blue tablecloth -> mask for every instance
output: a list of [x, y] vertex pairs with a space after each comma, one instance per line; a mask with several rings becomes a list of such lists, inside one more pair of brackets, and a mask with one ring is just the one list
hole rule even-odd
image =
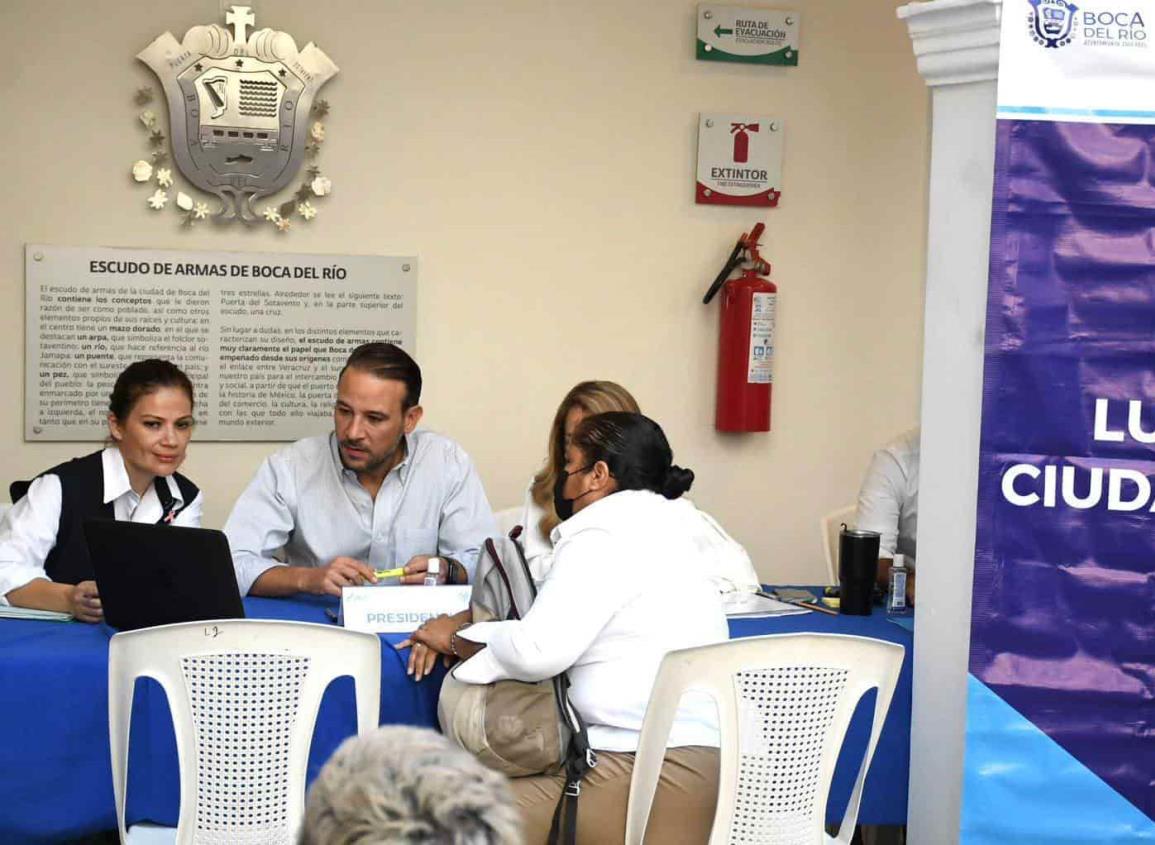
[[[107, 675], [108, 641], [114, 632], [107, 627], [0, 619], [0, 842], [43, 842], [75, 837], [116, 827], [107, 736]], [[904, 644], [909, 649], [895, 698], [868, 780], [859, 821], [877, 824], [905, 823], [911, 690], [911, 633], [880, 617], [834, 617], [810, 613], [801, 616], [731, 621], [732, 636], [740, 637], [797, 631], [825, 631], [876, 637]], [[134, 705], [129, 770], [129, 821], [148, 819], [175, 825], [179, 802], [175, 743], [162, 690], [151, 681], [140, 681]], [[406, 676], [404, 656], [390, 647], [403, 637], [383, 634], [381, 723], [436, 727], [436, 700], [444, 670], [439, 666], [432, 677], [416, 685]], [[344, 678], [330, 688], [322, 704], [309, 761], [310, 780], [344, 738], [356, 732], [352, 684]], [[325, 607], [336, 609], [335, 599], [301, 597], [293, 599], [245, 599], [246, 613], [252, 618], [271, 618], [326, 623]], [[852, 727], [835, 780], [828, 816], [840, 819], [870, 726], [860, 718]]]

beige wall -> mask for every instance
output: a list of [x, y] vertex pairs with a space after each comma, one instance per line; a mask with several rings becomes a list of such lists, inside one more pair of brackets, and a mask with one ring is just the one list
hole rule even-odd
[[[892, 3], [882, 0], [814, 0], [794, 4], [802, 13], [802, 67], [786, 70], [704, 63], [693, 60], [694, 3], [657, 0], [622, 2], [378, 2], [270, 0], [253, 4], [258, 22], [321, 45], [343, 70], [323, 91], [333, 107], [322, 163], [336, 186], [316, 222], [282, 237], [270, 230], [179, 230], [173, 217], [153, 215], [127, 174], [142, 145], [131, 93], [154, 79], [132, 56], [161, 32], [219, 20], [223, 2], [54, 2], [7, 0], [0, 7], [8, 70], [0, 79], [5, 126], [0, 134], [5, 210], [0, 228], [0, 379], [10, 400], [0, 412], [3, 481], [27, 476], [90, 446], [22, 441], [23, 243], [419, 255], [418, 356], [427, 378], [426, 422], [460, 440], [475, 458], [495, 508], [514, 504], [543, 455], [546, 430], [557, 402], [574, 381], [595, 376], [621, 381], [666, 429], [678, 461], [698, 473], [692, 496], [748, 547], [764, 580], [803, 584], [823, 577], [818, 516], [852, 499], [871, 449], [917, 419], [924, 254], [927, 100]], [[722, 437], [712, 429], [717, 313], [699, 300], [738, 235], [760, 218], [768, 224], [765, 248], [781, 291], [772, 433]], [[786, 120], [782, 207], [767, 211], [695, 206], [692, 189], [698, 111], [768, 112]], [[194, 443], [185, 470], [207, 490], [207, 525], [219, 526], [260, 459], [278, 444]]]

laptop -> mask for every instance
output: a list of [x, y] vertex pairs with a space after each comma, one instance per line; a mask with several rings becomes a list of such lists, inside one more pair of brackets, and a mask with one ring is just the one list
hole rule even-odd
[[84, 528], [106, 624], [124, 631], [174, 623], [218, 619], [245, 618], [227, 538], [220, 530], [90, 519], [85, 521]]

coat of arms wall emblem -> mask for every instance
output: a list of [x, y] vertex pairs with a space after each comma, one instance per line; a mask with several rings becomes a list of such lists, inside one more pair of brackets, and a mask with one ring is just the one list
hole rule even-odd
[[[256, 20], [249, 6], [233, 6], [224, 18], [231, 29], [216, 23], [191, 27], [180, 42], [167, 31], [137, 55], [158, 77], [168, 104], [172, 158], [181, 174], [198, 188], [219, 198], [221, 204], [214, 216], [218, 222], [267, 220], [279, 224], [285, 215], [271, 207], [258, 214], [253, 203], [286, 188], [298, 174], [307, 151], [314, 155], [324, 137], [324, 124], [310, 121], [319, 113], [314, 102], [319, 89], [339, 71], [330, 58], [312, 42], [300, 50], [290, 34], [266, 28], [248, 32]], [[309, 197], [328, 194], [329, 183], [315, 166], [308, 171], [312, 178], [296, 193], [300, 207], [302, 218], [311, 219]], [[140, 120], [152, 130], [153, 141], [164, 134], [149, 123], [151, 112], [143, 113]]]

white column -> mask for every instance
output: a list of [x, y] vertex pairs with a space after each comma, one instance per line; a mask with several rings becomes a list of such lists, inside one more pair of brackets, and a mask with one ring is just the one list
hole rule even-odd
[[990, 220], [994, 156], [996, 88], [1001, 0], [935, 0], [901, 6], [897, 14], [908, 26], [919, 71], [931, 90], [932, 122], [923, 367], [917, 597], [908, 828], [911, 845], [950, 845], [958, 842], [963, 758], [975, 528]]

